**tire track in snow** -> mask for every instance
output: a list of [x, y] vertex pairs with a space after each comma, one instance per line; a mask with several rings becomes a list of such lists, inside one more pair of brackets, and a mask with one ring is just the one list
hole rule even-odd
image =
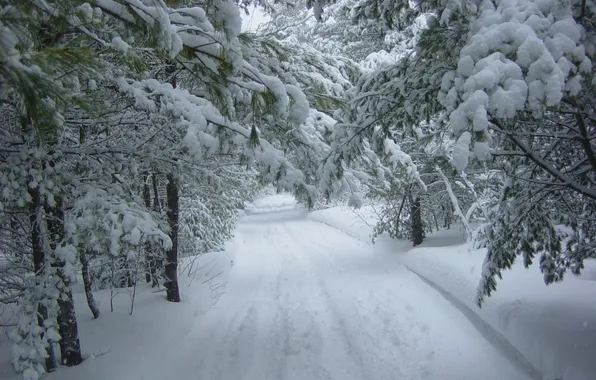
[[[227, 291], [217, 305], [209, 310], [192, 328], [192, 332], [182, 343], [181, 355], [176, 362], [179, 365], [172, 365], [174, 378], [184, 378], [189, 371], [188, 366], [196, 368], [197, 378], [207, 380], [252, 380], [257, 378], [263, 380], [276, 380], [281, 378], [276, 374], [283, 374], [283, 362], [269, 363], [274, 349], [260, 349], [262, 342], [273, 339], [270, 335], [277, 336], [277, 330], [268, 335], [268, 330], [262, 328], [272, 325], [267, 318], [271, 313], [263, 313], [279, 303], [269, 298], [275, 294], [276, 284], [281, 268], [280, 260], [275, 261], [267, 260], [268, 264], [264, 271], [262, 265], [256, 265], [249, 259], [259, 254], [257, 250], [267, 244], [258, 230], [245, 233], [245, 246], [250, 249], [244, 251], [243, 257], [237, 257], [236, 264], [230, 273], [231, 277]], [[267, 369], [275, 372], [268, 377], [254, 375]]]
[[[310, 331], [314, 331], [315, 337], [321, 344], [313, 345], [314, 351], [310, 350], [309, 365], [316, 364], [316, 368], [311, 369], [311, 374], [318, 377], [310, 377], [311, 378], [332, 380], [340, 377], [334, 376], [324, 367], [329, 363], [321, 359], [324, 355], [320, 346], [324, 343], [338, 342], [329, 332], [338, 333], [342, 349], [349, 360], [341, 363], [343, 367], [350, 366], [346, 363], [350, 363], [356, 368], [344, 369], [352, 380], [354, 375], [359, 379], [370, 379], [369, 373], [366, 369], [360, 352], [350, 335], [343, 320], [337, 312], [337, 308], [334, 308], [332, 300], [316, 273], [310, 261], [305, 260], [305, 256], [296, 252], [302, 251], [301, 246], [287, 227], [287, 222], [283, 222], [280, 226], [288, 237], [292, 240], [291, 244], [286, 243], [285, 247], [278, 248], [290, 254], [286, 257], [291, 257], [294, 265], [289, 270], [295, 273], [298, 271], [300, 276], [303, 280], [301, 285], [308, 290], [302, 296], [302, 301], [299, 305], [299, 310], [304, 311], [300, 314], [309, 318], [308, 324]], [[317, 323], [317, 319], [312, 314], [329, 323], [323, 334], [321, 326], [321, 322]], [[337, 352], [333, 351], [333, 357], [337, 360]]]
[[[510, 343], [507, 338], [482, 319], [479, 315], [458, 299], [452, 294], [420, 274], [411, 269], [407, 265], [403, 265], [407, 270], [416, 276], [423, 282], [434, 290], [451, 305], [464, 315], [464, 316], [488, 343], [492, 346], [516, 368], [517, 368], [533, 380], [543, 380], [545, 377], [540, 371], [527, 360], [525, 356]], [[369, 244], [364, 240], [328, 223], [316, 220], [311, 221], [328, 226], [354, 239]]]
[[[288, 314], [284, 307], [287, 300], [287, 294], [283, 292], [284, 287], [283, 280], [283, 275], [286, 270], [286, 263], [284, 257], [272, 254], [270, 237], [275, 233], [274, 229], [270, 224], [265, 228], [257, 228], [250, 234], [259, 236], [258, 242], [252, 244], [252, 249], [246, 252], [247, 260], [253, 260], [257, 258], [253, 252], [258, 252], [259, 259], [263, 261], [256, 266], [260, 269], [257, 276], [264, 279], [263, 284], [259, 289], [259, 295], [253, 298], [253, 301], [261, 312], [258, 324], [259, 345], [253, 349], [257, 352], [257, 359], [251, 365], [249, 370], [245, 369], [243, 378], [249, 380], [257, 379], [268, 380], [274, 380], [283, 379], [287, 371], [287, 363], [284, 355], [289, 337]], [[253, 294], [254, 290], [248, 288], [244, 290], [249, 296]], [[269, 268], [263, 268], [265, 263]]]
[[[426, 353], [419, 345], [419, 341], [428, 335], [428, 327], [413, 319], [413, 315], [402, 315], [397, 320], [383, 305], [391, 302], [390, 298], [380, 299], [375, 292], [367, 292], [362, 298], [353, 293], [348, 298], [343, 298], [340, 305], [329, 292], [327, 284], [323, 281], [324, 276], [319, 272], [321, 266], [312, 264], [306, 250], [314, 250], [318, 253], [314, 256], [324, 261], [339, 273], [344, 273], [343, 269], [327, 257], [324, 252], [338, 249], [331, 244], [321, 245], [307, 245], [305, 240], [298, 237], [292, 230], [292, 226], [285, 225], [285, 229], [296, 245], [302, 247], [303, 259], [308, 261], [317, 282], [341, 327], [342, 332], [350, 350], [356, 355], [361, 368], [365, 371], [367, 379], [400, 379], [417, 380], [428, 379], [431, 374], [429, 368], [429, 361], [433, 361], [434, 351]], [[354, 326], [348, 326], [339, 315], [350, 315], [349, 323]], [[315, 239], [313, 235], [308, 235], [319, 243], [325, 240], [325, 236], [318, 230], [322, 239]], [[360, 349], [359, 346], [368, 347], [375, 347], [374, 351]], [[362, 288], [366, 290], [366, 279], [362, 277]], [[356, 335], [351, 335], [347, 331], [360, 332]], [[373, 326], [383, 326], [379, 331]], [[417, 339], [409, 339], [414, 335]]]
[[275, 294], [275, 311], [272, 324], [275, 328], [270, 331], [271, 337], [274, 344], [267, 349], [274, 350], [273, 357], [275, 366], [274, 364], [272, 372], [266, 379], [282, 379], [287, 369], [287, 362], [285, 356], [289, 339], [289, 334], [288, 313], [283, 307], [287, 302], [287, 295], [282, 293], [283, 286], [282, 277], [284, 262], [282, 262], [282, 266], [279, 271], [276, 278], [274, 294]]
[[[249, 368], [243, 372], [244, 376], [228, 376], [228, 378], [254, 380], [304, 379], [331, 380], [337, 378], [330, 375], [324, 366], [325, 362], [319, 359], [323, 340], [322, 333], [309, 313], [313, 308], [309, 293], [299, 286], [307, 276], [305, 271], [288, 251], [293, 248], [287, 246], [286, 237], [277, 227], [267, 224], [265, 228], [249, 229], [251, 236], [259, 235], [260, 239], [250, 239], [250, 249], [243, 254], [243, 259], [239, 260], [237, 277], [256, 274], [261, 279], [259, 290], [243, 288], [247, 295], [251, 297], [253, 305], [259, 310], [258, 329], [260, 338], [255, 347], [255, 359]], [[255, 290], [261, 294], [255, 296]]]
[[[308, 278], [308, 274], [300, 264], [296, 261], [294, 256], [285, 254], [284, 259], [284, 268], [283, 273], [292, 274], [294, 279], [284, 278], [285, 285], [279, 289], [283, 289], [284, 299], [279, 305], [283, 312], [284, 322], [281, 329], [284, 333], [284, 339], [282, 349], [288, 377], [296, 377], [302, 372], [307, 372], [309, 379], [331, 380], [332, 378], [321, 364], [320, 355], [323, 341], [321, 331], [315, 322], [314, 314], [318, 311], [313, 305], [313, 293], [307, 292], [308, 286], [291, 287], [295, 280]], [[292, 250], [286, 247], [284, 252], [292, 252]]]
[[479, 315], [458, 299], [454, 295], [442, 288], [432, 281], [408, 267], [404, 265], [406, 269], [415, 275], [423, 282], [432, 288], [454, 307], [459, 310], [474, 327], [493, 347], [515, 367], [519, 369], [533, 380], [541, 380], [545, 379], [544, 375], [526, 359], [524, 355], [511, 344], [504, 335], [499, 332], [482, 319]]
[[[253, 302], [248, 302], [246, 307], [238, 309], [224, 325], [214, 328], [215, 334], [212, 334], [212, 339], [198, 343], [205, 346], [206, 355], [203, 356], [201, 372], [203, 372], [203, 368], [210, 369], [210, 374], [209, 379], [218, 380], [227, 380], [231, 378], [239, 379], [243, 378], [242, 368], [248, 368], [254, 357], [254, 347], [258, 338], [257, 324], [258, 316], [258, 309]], [[219, 318], [220, 323], [226, 321]]]
[[[228, 321], [223, 321], [226, 327], [220, 326], [209, 329], [210, 333], [198, 340], [194, 336], [190, 338], [193, 342], [185, 342], [188, 344], [199, 345], [192, 351], [196, 352], [196, 356], [193, 361], [189, 360], [188, 355], [184, 355], [184, 365], [198, 361], [196, 365], [197, 372], [207, 378], [214, 380], [227, 380], [229, 377], [227, 373], [231, 364], [241, 362], [250, 362], [252, 358], [252, 350], [240, 349], [240, 345], [244, 348], [253, 345], [255, 340], [254, 327], [254, 322], [256, 318], [256, 310], [249, 302], [242, 307], [238, 308]], [[180, 372], [180, 376], [188, 371], [183, 367], [179, 367]], [[240, 374], [234, 378], [241, 379]], [[221, 334], [222, 330], [226, 333]]]
[[[238, 230], [246, 238], [244, 246], [240, 249], [230, 282], [226, 299], [219, 311], [215, 310], [200, 327], [204, 337], [195, 335], [196, 347], [180, 364], [196, 363], [196, 357], [201, 362], [197, 368], [197, 378], [207, 380], [336, 380], [380, 380], [477, 379], [479, 377], [441, 376], [440, 367], [445, 361], [444, 354], [440, 363], [433, 362], [432, 342], [438, 342], [432, 333], [425, 332], [423, 324], [416, 325], [416, 319], [421, 313], [433, 309], [426, 306], [418, 307], [417, 299], [409, 297], [396, 301], [400, 294], [388, 288], [384, 277], [363, 282], [368, 273], [360, 272], [360, 262], [344, 262], [343, 249], [361, 249], [350, 246], [361, 239], [346, 237], [347, 243], [336, 244], [344, 237], [336, 233], [336, 239], [331, 238], [329, 228], [318, 228], [314, 221], [294, 218], [290, 221], [276, 218], [275, 224], [254, 221]], [[354, 281], [354, 286], [348, 284], [341, 295], [345, 280], [337, 281], [345, 271]], [[446, 304], [450, 314], [460, 314], [459, 309], [452, 309]], [[422, 294], [431, 292], [444, 298], [431, 287]], [[422, 284], [412, 273], [412, 281]], [[420, 285], [419, 289], [427, 289], [427, 285]], [[445, 343], [445, 334], [439, 333]]]

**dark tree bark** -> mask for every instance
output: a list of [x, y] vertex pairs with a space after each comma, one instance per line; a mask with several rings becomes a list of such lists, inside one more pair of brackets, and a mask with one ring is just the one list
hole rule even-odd
[[[151, 254], [149, 244], [145, 244], [145, 275], [146, 283], [150, 283], [152, 278], [151, 271]], [[148, 177], [147, 174], [144, 174], [143, 179], [143, 197], [145, 205], [149, 210], [151, 206], [150, 191], [149, 183], [148, 185], [147, 181]]]
[[442, 210], [444, 215], [444, 227], [450, 230], [450, 226], [452, 222], [452, 218], [453, 212], [450, 202], [446, 205], [442, 204], [441, 207]]
[[412, 203], [412, 209], [411, 213], [412, 223], [412, 240], [414, 247], [422, 243], [425, 236], [423, 223], [422, 222], [420, 197], [416, 197]]
[[158, 190], [157, 177], [155, 173], [153, 173], [152, 176], [152, 183], [154, 195], [153, 210], [156, 212], [160, 212], [161, 208], [160, 202], [159, 199], [159, 194]]
[[99, 309], [94, 299], [92, 291], [92, 285], [90, 275], [89, 273], [88, 258], [85, 252], [80, 252], [79, 258], [82, 266], [82, 275], [85, 293], [88, 306], [93, 315], [93, 318], [96, 319], [99, 317], [100, 313]]
[[[63, 365], [70, 366], [74, 366], [82, 363], [82, 357], [78, 332], [78, 328], [74, 306], [74, 302], [72, 294], [70, 278], [64, 272], [65, 263], [56, 257], [53, 265], [56, 269], [57, 275], [61, 279], [62, 285], [61, 294], [58, 300], [59, 311], [58, 320], [59, 333], [61, 337], [59, 344], [61, 352], [61, 361]], [[46, 205], [46, 211], [48, 215], [48, 231], [50, 235], [50, 247], [55, 251], [64, 237], [64, 217], [62, 201], [62, 197], [56, 197], [56, 204], [53, 206]]]
[[177, 249], [179, 213], [179, 195], [178, 182], [174, 175], [170, 173], [167, 177], [168, 182], [166, 188], [167, 210], [167, 217], [170, 228], [170, 238], [172, 242], [172, 247], [166, 253], [165, 276], [166, 297], [169, 302], [179, 302], [180, 300], [177, 278], [177, 269], [178, 265], [177, 260], [178, 253]]
[[[79, 255], [79, 259], [81, 263], [82, 267], [82, 275], [86, 298], [88, 306], [93, 315], [93, 318], [96, 319], [99, 317], [100, 313], [99, 309], [94, 299], [92, 291], [92, 283], [89, 272], [88, 258], [85, 252], [81, 251]], [[86, 134], [85, 127], [81, 125], [79, 128], [79, 144], [85, 144]]]
[[122, 288], [126, 288], [130, 287], [134, 285], [134, 281], [132, 273], [127, 257], [123, 256], [119, 256], [117, 259], [117, 270], [116, 274], [117, 274], [118, 287]]
[[136, 281], [135, 270], [134, 272], [132, 267], [131, 269], [131, 261], [127, 259], [125, 259], [126, 267], [126, 273], [125, 271], [127, 283], [127, 287], [132, 287], [136, 285]]
[[[32, 250], [35, 275], [42, 278], [45, 274], [45, 253], [43, 247], [42, 232], [42, 215], [43, 211], [41, 203], [41, 197], [39, 188], [29, 188], [28, 191], [32, 200], [30, 204], [29, 217], [31, 228]], [[51, 343], [46, 347], [47, 357], [45, 360], [45, 368], [48, 373], [55, 370], [57, 366], [54, 351]], [[39, 304], [37, 308], [38, 317], [37, 322], [40, 327], [43, 327], [45, 321], [48, 317], [48, 313], [45, 306]]]
[[79, 144], [84, 144], [86, 139], [86, 134], [85, 127], [81, 125], [79, 128]]
[[[155, 260], [154, 255], [151, 249], [151, 245], [147, 242], [145, 245], [145, 275], [146, 283], [154, 283], [154, 279], [156, 274], [155, 265]], [[150, 186], [148, 182], [148, 175], [146, 172], [143, 177], [143, 197], [145, 205], [147, 209], [151, 209], [151, 190]]]
[[435, 225], [436, 231], [438, 231], [440, 229], [438, 220], [435, 212], [433, 210], [432, 214]]
[[[166, 252], [165, 277], [166, 297], [169, 302], [179, 302], [180, 298], [177, 278], [178, 256], [178, 243], [179, 203], [179, 189], [178, 180], [172, 171], [167, 176], [166, 194], [167, 210], [167, 217], [170, 229], [170, 238], [172, 242], [172, 247]], [[166, 81], [170, 83], [174, 88], [177, 86], [176, 69], [176, 63], [173, 61], [169, 61], [166, 67], [165, 72], [167, 76]]]
[[410, 183], [406, 189], [403, 196], [399, 207], [398, 212], [395, 218], [395, 229], [394, 227], [395, 234], [394, 238], [395, 237], [401, 236], [400, 232], [401, 224], [401, 216], [404, 209], [404, 207], [408, 198], [411, 200], [411, 193], [412, 183]]
[[[152, 271], [153, 269], [152, 278], [152, 287], [155, 287], [159, 285], [158, 280], [158, 273], [160, 273], [161, 267], [161, 261], [159, 257], [154, 253], [152, 257]], [[153, 200], [153, 210], [156, 212], [160, 212], [161, 208], [159, 197], [158, 186], [157, 181], [157, 177], [156, 173], [152, 173], [152, 183], [154, 195]]]
[[397, 214], [395, 220], [395, 232], [396, 236], [398, 236], [400, 232], [399, 231], [401, 223], [401, 216], [405, 203], [407, 196], [408, 196], [406, 192], [403, 197]]
[[78, 332], [78, 328], [70, 284], [68, 284], [68, 288], [62, 293], [62, 298], [59, 302], [60, 310], [58, 321], [59, 321], [59, 332], [62, 338], [60, 342], [62, 364], [68, 366], [74, 366], [79, 364], [83, 361], [81, 351]]

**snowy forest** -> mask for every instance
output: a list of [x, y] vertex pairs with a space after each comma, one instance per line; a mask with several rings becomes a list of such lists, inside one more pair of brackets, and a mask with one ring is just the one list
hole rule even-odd
[[[589, 0], [0, 0], [0, 327], [0, 378], [13, 379], [175, 379], [399, 379], [456, 380], [517, 379], [593, 380], [596, 349], [596, 113], [596, 2]], [[395, 327], [408, 311], [381, 295], [375, 274], [343, 274], [369, 265], [381, 268], [388, 281], [409, 281], [402, 292], [427, 286], [411, 273], [439, 287], [425, 270], [435, 267], [437, 279], [454, 275], [445, 269], [460, 259], [443, 256], [430, 238], [450, 233], [458, 235], [459, 256], [481, 255], [472, 269], [461, 269], [473, 284], [462, 293], [466, 312], [488, 315], [487, 329], [507, 341], [485, 357], [489, 366], [463, 374], [437, 364], [436, 353], [415, 356], [413, 328]], [[586, 313], [558, 319], [577, 323], [565, 331], [533, 330], [528, 336], [579, 337], [586, 340], [564, 360], [561, 351], [537, 352], [548, 340], [537, 340], [525, 351], [526, 336], [508, 329], [521, 307], [538, 307], [538, 297], [566, 312], [581, 306]], [[254, 349], [241, 345], [252, 310], [259, 316], [255, 326], [281, 325], [287, 336], [278, 372], [267, 373], [267, 355], [245, 356]], [[113, 338], [133, 330], [162, 331], [151, 358], [126, 363], [112, 349], [137, 357], [128, 345], [141, 344], [124, 338], [96, 348], [91, 341], [105, 334]], [[202, 365], [186, 373], [133, 372], [134, 368], [184, 355], [187, 363], [200, 360], [176, 346], [193, 329]], [[312, 313], [328, 300], [349, 320], [347, 303], [376, 317], [360, 314], [358, 326], [329, 315], [345, 336], [329, 337]], [[341, 358], [310, 357], [320, 343], [306, 336], [314, 330], [322, 341], [346, 340], [345, 359], [356, 369], [348, 374], [340, 366], [310, 368], [312, 362], [342, 362]], [[375, 343], [382, 354], [365, 351], [356, 359], [350, 354], [364, 343], [352, 333], [380, 318], [371, 337], [386, 327], [403, 344]], [[216, 341], [214, 329], [184, 326], [186, 318], [205, 319], [196, 326], [212, 326], [250, 297], [258, 297], [223, 328], [221, 347], [206, 347]], [[271, 209], [318, 216], [326, 234], [300, 221], [262, 221], [256, 217]], [[346, 265], [341, 251], [348, 257], [356, 245], [386, 254]], [[335, 299], [340, 290], [322, 269], [327, 268], [354, 288], [354, 298]], [[209, 307], [222, 313], [207, 324], [209, 311], [193, 312], [191, 297], [208, 297]], [[333, 234], [351, 218], [365, 226], [342, 238]], [[293, 290], [285, 292], [264, 274], [286, 273]], [[270, 318], [255, 312], [285, 301], [294, 305]], [[268, 19], [248, 31], [242, 18], [257, 10]], [[500, 352], [517, 354], [517, 369], [506, 375]], [[233, 272], [266, 279], [254, 282], [233, 283]], [[501, 319], [499, 302], [519, 294]], [[111, 361], [120, 360], [113, 372], [97, 373]], [[529, 326], [548, 319], [537, 313], [529, 316]], [[212, 259], [227, 269], [205, 271]], [[280, 252], [293, 251], [295, 258], [278, 259]], [[299, 357], [304, 373], [289, 365]], [[450, 358], [465, 369], [468, 358]], [[434, 314], [432, 301], [425, 301], [426, 313]], [[332, 222], [329, 210], [344, 210]], [[286, 332], [304, 329], [303, 339]], [[280, 201], [275, 205], [262, 203], [263, 197]], [[447, 344], [447, 336], [427, 346]], [[521, 296], [530, 289], [541, 297]], [[317, 250], [308, 260], [301, 252]], [[233, 241], [238, 254], [228, 256]], [[398, 248], [410, 252], [396, 259]], [[180, 337], [167, 336], [177, 327]], [[252, 214], [255, 222], [241, 222]]]

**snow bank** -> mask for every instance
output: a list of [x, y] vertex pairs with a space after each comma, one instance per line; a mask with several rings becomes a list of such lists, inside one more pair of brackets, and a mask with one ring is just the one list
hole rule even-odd
[[246, 215], [252, 215], [265, 214], [288, 211], [295, 210], [302, 207], [297, 202], [291, 195], [284, 193], [280, 194], [268, 195], [251, 203], [246, 206], [244, 211]]
[[[155, 366], [149, 364], [159, 362], [167, 363], [177, 355], [187, 341], [196, 343], [201, 341], [200, 336], [189, 340], [184, 338], [201, 335], [197, 324], [201, 316], [214, 306], [224, 292], [229, 272], [234, 266], [236, 247], [235, 243], [227, 243], [226, 251], [203, 254], [199, 256], [181, 259], [179, 266], [179, 285], [182, 299], [180, 303], [170, 303], [166, 301], [163, 287], [157, 290], [142, 282], [137, 284], [133, 312], [130, 316], [132, 288], [120, 289], [113, 299], [113, 312], [110, 311], [110, 289], [94, 292], [94, 296], [99, 305], [101, 316], [94, 321], [86, 304], [85, 295], [80, 283], [76, 284], [73, 290], [81, 343], [85, 360], [81, 365], [69, 368], [62, 368], [43, 377], [48, 380], [145, 379], [164, 378], [166, 375], [153, 373]], [[0, 379], [19, 380], [23, 378], [14, 371], [9, 363], [10, 353], [10, 343], [3, 334], [0, 334]]]
[[[596, 372], [596, 362], [593, 357], [596, 352], [596, 262], [589, 262], [582, 276], [578, 278], [570, 276], [562, 283], [545, 286], [538, 268], [526, 269], [519, 263], [513, 269], [505, 272], [496, 292], [488, 299], [481, 309], [475, 305], [475, 296], [486, 251], [472, 249], [470, 245], [464, 244], [465, 234], [459, 227], [430, 234], [421, 246], [412, 249], [410, 243], [381, 240], [383, 254], [393, 254], [391, 260], [397, 260], [438, 287], [451, 294], [494, 329], [505, 337], [512, 346], [522, 353], [526, 360], [548, 378], [562, 378], [566, 380], [593, 380]], [[336, 207], [311, 213], [310, 218], [339, 229], [353, 237], [368, 241], [375, 219], [371, 206], [358, 210], [352, 210], [346, 207]]]
[[596, 351], [596, 282], [592, 279], [568, 277], [564, 282], [546, 287], [543, 282], [543, 277], [538, 268], [532, 267], [527, 270], [518, 262], [510, 271], [506, 271], [495, 292], [480, 309], [474, 303], [476, 291], [482, 268], [485, 251], [472, 249], [468, 244], [454, 247], [421, 247], [406, 253], [404, 263], [412, 270], [428, 279], [443, 289], [451, 293], [498, 331], [532, 363], [541, 372], [548, 378], [562, 378], [566, 380], [593, 380], [596, 372], [596, 363], [593, 356]]
[[309, 214], [309, 218], [314, 221], [319, 222], [338, 229], [351, 236], [359, 240], [369, 243], [371, 242], [372, 230], [374, 226], [376, 215], [373, 207], [365, 204], [362, 208], [355, 210], [347, 206], [332, 207], [327, 209], [314, 211]]

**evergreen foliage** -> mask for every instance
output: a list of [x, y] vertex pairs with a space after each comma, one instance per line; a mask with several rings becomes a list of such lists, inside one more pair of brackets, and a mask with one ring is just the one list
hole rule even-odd
[[[326, 149], [321, 142], [331, 123], [326, 113], [341, 102], [337, 91], [343, 91], [342, 72], [327, 61], [317, 61], [315, 52], [301, 63], [313, 74], [291, 72], [289, 50], [276, 42], [240, 34], [239, 8], [251, 4], [220, 0], [199, 5], [189, 1], [94, 0], [40, 1], [0, 1], [0, 68], [2, 125], [0, 139], [1, 226], [2, 242], [11, 261], [25, 263], [14, 274], [23, 286], [2, 289], [5, 302], [19, 301], [21, 320], [11, 335], [15, 345], [13, 363], [26, 379], [35, 379], [56, 366], [52, 343], [60, 343], [62, 364], [77, 365], [82, 359], [71, 293], [71, 283], [82, 270], [89, 306], [95, 318], [100, 316], [92, 297], [92, 289], [109, 288], [115, 293], [145, 280], [155, 286], [166, 285], [168, 300], [178, 301], [177, 266], [178, 256], [192, 256], [219, 249], [231, 237], [239, 208], [253, 197], [260, 183], [273, 183], [312, 205], [317, 197], [317, 165]], [[301, 150], [287, 149], [283, 142], [289, 134]], [[321, 111], [310, 109], [309, 100], [321, 103]], [[329, 77], [320, 83], [316, 78], [322, 71]], [[301, 87], [312, 89], [305, 95]]]
[[76, 366], [82, 359], [71, 288], [80, 271], [93, 318], [100, 316], [92, 291], [107, 288], [116, 293], [144, 281], [155, 287], [166, 286], [168, 300], [178, 302], [178, 258], [219, 250], [232, 237], [239, 210], [266, 184], [291, 192], [311, 209], [333, 198], [349, 199], [350, 205], [361, 206], [362, 198], [379, 203], [380, 218], [372, 239], [384, 234], [419, 245], [432, 229], [449, 228], [457, 218], [469, 240], [488, 250], [476, 298], [479, 305], [497, 289], [497, 281], [519, 256], [527, 267], [537, 260], [547, 285], [583, 271], [585, 259], [596, 258], [596, 131], [595, 98], [596, 14], [592, 2], [582, 0], [422, 1], [338, 0], [258, 1], [259, 6], [275, 15], [257, 34], [241, 32], [240, 12], [257, 3], [252, 0], [217, 0], [201, 2], [186, 0], [0, 0], [0, 258], [11, 264], [0, 277], [0, 302], [18, 305], [20, 319], [10, 335], [14, 345], [13, 365], [26, 379], [35, 380], [61, 363]]
[[[438, 173], [449, 195], [452, 209], [465, 226], [469, 237], [489, 249], [478, 293], [479, 303], [496, 288], [496, 279], [520, 255], [527, 266], [538, 256], [546, 284], [562, 280], [566, 272], [580, 274], [585, 259], [596, 256], [590, 233], [594, 197], [593, 108], [586, 106], [594, 101], [594, 11], [582, 1], [560, 2], [555, 1], [537, 2], [528, 0], [493, 2], [450, 1], [413, 2], [362, 0], [351, 3], [350, 19], [360, 25], [376, 23], [385, 40], [400, 35], [391, 51], [371, 56], [363, 63], [372, 69], [362, 75], [351, 94], [350, 109], [334, 130], [332, 154], [326, 164], [330, 172], [328, 178], [335, 179], [343, 174], [345, 165], [359, 165], [370, 156], [369, 148], [383, 161], [387, 159], [387, 139], [395, 141], [415, 165], [415, 170], [431, 190]], [[482, 226], [472, 232], [467, 219], [475, 216]], [[460, 189], [450, 185], [452, 181], [461, 183]], [[431, 163], [440, 157], [439, 165]]]

